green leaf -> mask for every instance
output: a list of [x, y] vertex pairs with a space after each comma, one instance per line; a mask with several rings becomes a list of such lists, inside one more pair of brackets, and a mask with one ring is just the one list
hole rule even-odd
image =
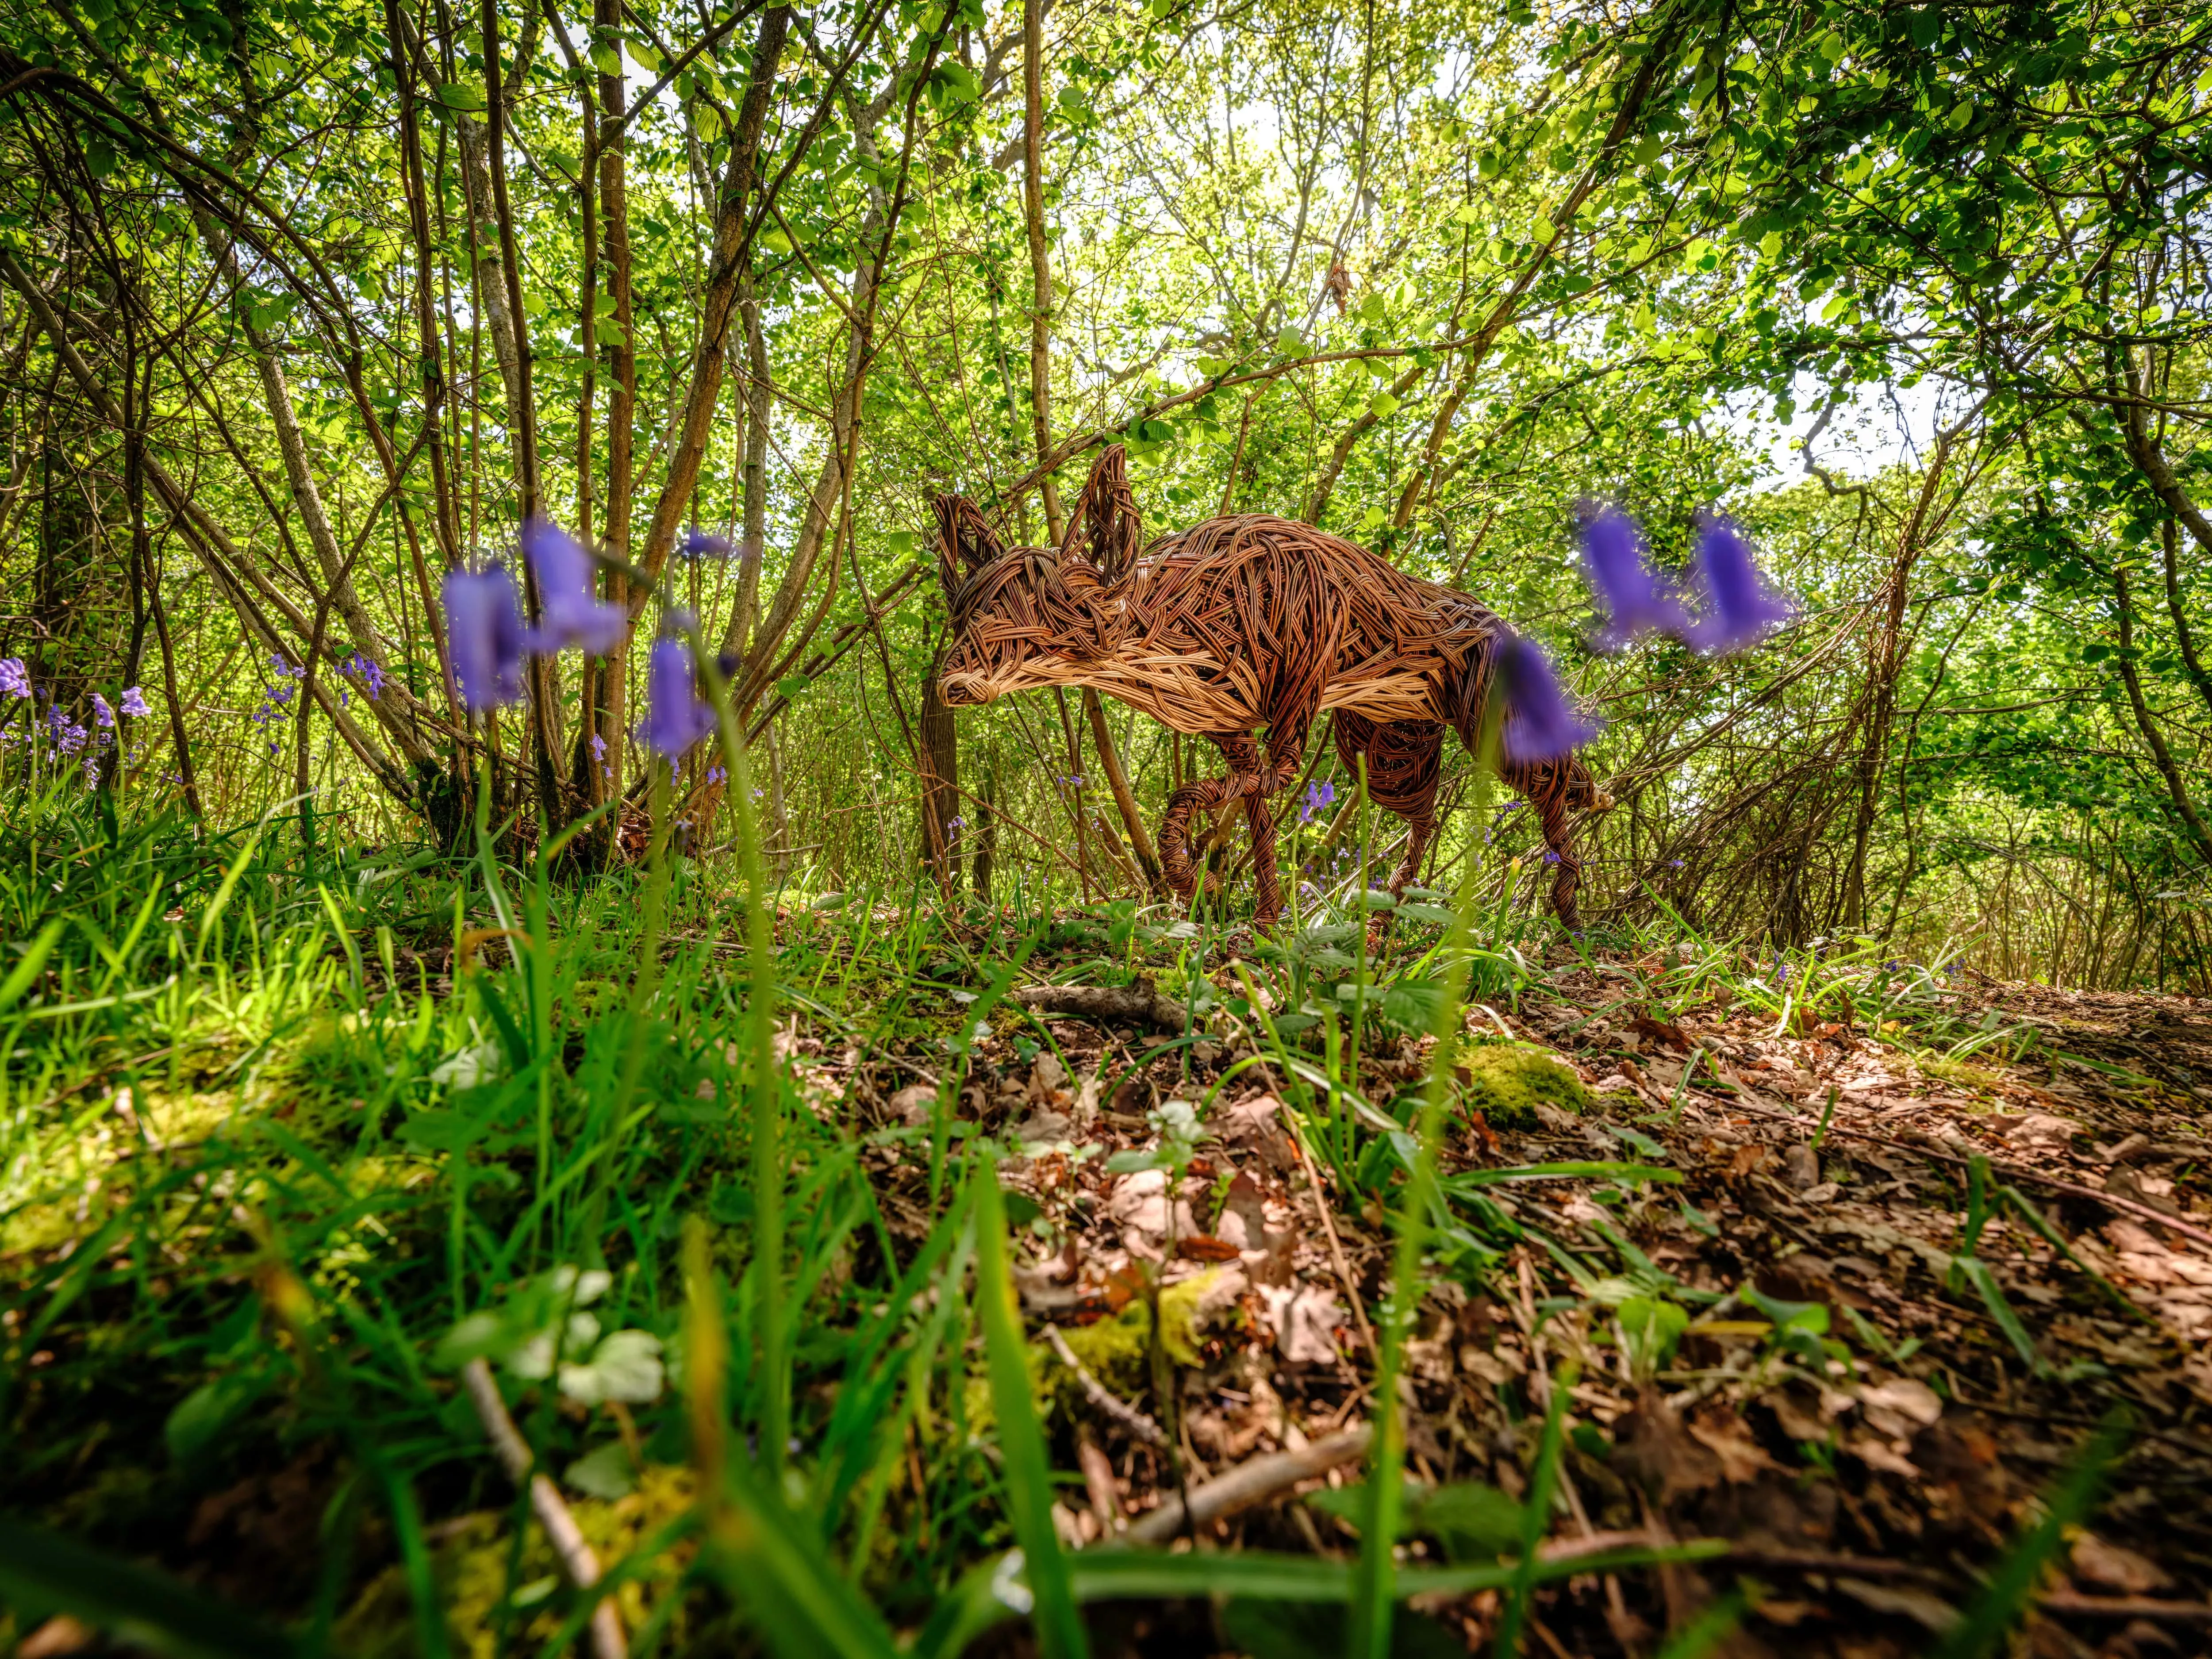
[[1370, 412], [1379, 417], [1386, 417], [1395, 413], [1400, 406], [1400, 398], [1386, 392], [1381, 392], [1375, 395], [1370, 404]]
[[464, 112], [479, 112], [485, 107], [484, 94], [481, 86], [466, 82], [454, 82], [442, 84], [437, 90], [438, 100], [449, 109]]
[[605, 1444], [569, 1464], [562, 1475], [564, 1484], [586, 1496], [611, 1501], [628, 1496], [635, 1488], [628, 1450], [619, 1440]]
[[590, 48], [589, 56], [592, 64], [604, 75], [618, 77], [624, 71], [620, 52], [611, 43], [596, 43]]
[[1670, 1358], [1690, 1322], [1688, 1313], [1677, 1305], [1660, 1298], [1638, 1295], [1621, 1304], [1617, 1312], [1631, 1359], [1639, 1372], [1657, 1370]]
[[779, 696], [787, 702], [795, 701], [808, 690], [812, 682], [806, 675], [795, 673], [786, 677], [775, 683], [775, 690]]
[[480, 1118], [458, 1110], [434, 1109], [411, 1114], [403, 1124], [398, 1133], [402, 1144], [415, 1151], [453, 1152], [461, 1151], [482, 1139], [490, 1128], [489, 1118]]
[[173, 1460], [180, 1464], [192, 1462], [267, 1389], [270, 1378], [258, 1370], [235, 1371], [210, 1379], [191, 1392], [172, 1409], [164, 1425], [164, 1441]]

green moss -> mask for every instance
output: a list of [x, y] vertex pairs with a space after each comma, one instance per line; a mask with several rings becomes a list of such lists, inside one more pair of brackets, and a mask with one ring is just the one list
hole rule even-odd
[[1547, 1051], [1526, 1046], [1489, 1043], [1471, 1047], [1463, 1053], [1458, 1069], [1466, 1075], [1460, 1094], [1465, 1107], [1480, 1113], [1494, 1127], [1523, 1127], [1535, 1125], [1538, 1103], [1580, 1115], [1589, 1105], [1589, 1094], [1574, 1073]]
[[[1100, 1384], [1121, 1399], [1135, 1403], [1150, 1392], [1151, 1308], [1143, 1299], [1133, 1299], [1118, 1315], [1088, 1326], [1061, 1328], [1061, 1336], [1078, 1361]], [[1168, 1358], [1177, 1365], [1198, 1365], [1204, 1328], [1221, 1303], [1221, 1268], [1211, 1268], [1166, 1288], [1160, 1296], [1164, 1344]], [[1057, 1407], [1074, 1413], [1084, 1409], [1082, 1383], [1058, 1357], [1047, 1337], [1030, 1341], [1026, 1354], [1032, 1397], [1041, 1419]], [[986, 1377], [970, 1378], [965, 1397], [967, 1420], [973, 1432], [987, 1433], [996, 1416]]]
[[[454, 1652], [464, 1659], [492, 1659], [498, 1647], [499, 1607], [508, 1583], [510, 1549], [505, 1512], [468, 1515], [442, 1528], [432, 1565]], [[568, 1496], [571, 1512], [604, 1568], [629, 1556], [694, 1502], [691, 1471], [649, 1464], [630, 1495], [611, 1502]], [[374, 1579], [339, 1622], [343, 1649], [365, 1659], [396, 1659], [416, 1652], [414, 1613], [403, 1568], [394, 1565]], [[520, 1617], [518, 1640], [509, 1643], [510, 1652], [540, 1646], [556, 1632], [569, 1604], [556, 1557], [534, 1522], [527, 1533], [514, 1580]], [[687, 1544], [657, 1556], [642, 1580], [626, 1583], [616, 1591], [627, 1629], [637, 1630], [652, 1606], [678, 1589], [692, 1548]], [[686, 1623], [679, 1612], [674, 1623], [679, 1634]]]
[[1929, 1055], [1916, 1060], [1916, 1066], [1923, 1074], [1972, 1091], [1993, 1092], [2002, 1088], [2007, 1079], [1992, 1071], [1968, 1061], [1937, 1055]]

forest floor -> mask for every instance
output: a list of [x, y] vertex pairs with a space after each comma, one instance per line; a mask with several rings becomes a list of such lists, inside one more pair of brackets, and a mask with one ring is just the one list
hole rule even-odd
[[[1594, 1577], [1543, 1596], [1533, 1633], [1550, 1653], [1644, 1651], [1735, 1584], [1751, 1607], [1725, 1651], [1900, 1655], [1933, 1648], [2113, 1407], [2128, 1424], [2093, 1528], [2069, 1527], [2045, 1572], [2029, 1650], [2052, 1655], [2204, 1652], [2212, 1629], [2212, 1379], [2211, 1002], [1962, 980], [1944, 998], [1954, 1022], [2007, 1035], [2019, 1055], [1953, 1060], [1838, 1021], [1697, 1009], [1662, 1018], [1642, 987], [1670, 965], [1662, 955], [1582, 963], [1565, 954], [1511, 1011], [1480, 1006], [1469, 1029], [1563, 1060], [1581, 1086], [1523, 1099], [1477, 1074], [1452, 1125], [1444, 1180], [1489, 1170], [1559, 1170], [1481, 1188], [1522, 1237], [1480, 1291], [1449, 1285], [1429, 1299], [1411, 1353], [1410, 1469], [1433, 1491], [1477, 1482], [1522, 1495], [1540, 1423], [1518, 1405], [1572, 1365], [1556, 1549], [1722, 1538], [1726, 1557], [1646, 1576], [1641, 1591]], [[969, 1088], [966, 1113], [1031, 1150], [1006, 1167], [1059, 1247], [1017, 1274], [1032, 1326], [1110, 1321], [1132, 1299], [1146, 1261], [1196, 1291], [1176, 1431], [1188, 1488], [1279, 1460], [1255, 1503], [1205, 1528], [1211, 1546], [1356, 1553], [1353, 1506], [1327, 1497], [1359, 1477], [1344, 1428], [1368, 1416], [1373, 1311], [1384, 1296], [1391, 1243], [1378, 1205], [1347, 1196], [1283, 1130], [1279, 1079], [1212, 1043], [1130, 1070], [1106, 1099], [1068, 1078], [1120, 1070], [1137, 1034], [1056, 1019], [1058, 1049]], [[1071, 1547], [1127, 1527], [1168, 1538], [1178, 1475], [1106, 1397], [1069, 1394], [1087, 1489], [1059, 1517]], [[1161, 1102], [1220, 1091], [1171, 1215], [1163, 1174], [1114, 1175], [1075, 1148], [1157, 1149]], [[823, 1088], [895, 1121], [921, 1103], [907, 1065], [816, 1056]], [[1425, 1075], [1430, 1040], [1398, 1039], [1362, 1066], [1366, 1097], [1388, 1101]], [[1499, 1598], [1491, 1591], [1425, 1611], [1473, 1650], [1492, 1635]], [[1623, 1328], [1653, 1301], [1688, 1304], [1680, 1338]], [[1985, 1219], [1961, 1274], [1975, 1158], [1986, 1158]], [[914, 1190], [917, 1173], [888, 1153], [877, 1166], [887, 1197]], [[1679, 1174], [1665, 1185], [1609, 1176], [1624, 1162]], [[1411, 1559], [1453, 1542], [1443, 1513]]]
[[[1440, 1173], [1445, 1212], [1407, 1354], [1408, 1569], [1515, 1555], [1523, 1498], [1555, 1477], [1542, 1559], [1705, 1542], [1698, 1560], [1566, 1576], [1528, 1598], [1526, 1652], [1880, 1656], [1934, 1651], [1996, 1596], [2008, 1617], [2033, 1589], [2027, 1650], [2038, 1656], [2204, 1652], [2212, 1638], [2212, 1002], [1942, 978], [1899, 963], [1824, 979], [1683, 948], [1552, 940], [1470, 1007], [1454, 1070]], [[824, 976], [861, 958], [802, 912], [785, 918], [776, 1048], [797, 1085], [794, 1205], [827, 1206], [843, 1157], [881, 1225], [793, 1277], [802, 1295], [793, 1431], [825, 1468], [836, 1462], [848, 1340], [863, 1360], [883, 1285], [944, 1243], [946, 1133], [1000, 1147], [1013, 1273], [1051, 1464], [1054, 1524], [1071, 1556], [1115, 1540], [1352, 1561], [1392, 1245], [1388, 1203], [1434, 1040], [1372, 1025], [1364, 1054], [1268, 1035], [1249, 1000], [1275, 1008], [1279, 1030], [1302, 982], [1266, 944], [1243, 961], [1217, 950], [1171, 988], [1185, 1006], [1208, 1000], [1200, 1030], [1140, 994], [1118, 1012], [1042, 1012], [1066, 981], [1111, 984], [1146, 965], [1133, 945], [1115, 967], [1094, 917], [1015, 972], [1012, 928], [950, 927], [901, 976], [847, 974], [842, 1006]], [[357, 1013], [294, 1025], [289, 1061], [222, 1107], [270, 1124], [250, 1176], [224, 1129], [149, 1134], [159, 1094], [82, 1106], [74, 1146], [102, 1145], [88, 1177], [53, 1164], [42, 1195], [0, 1216], [12, 1431], [25, 1452], [0, 1501], [288, 1619], [320, 1596], [341, 1650], [406, 1651], [405, 1579], [388, 1530], [356, 1535], [351, 1564], [315, 1565], [346, 1487], [343, 1434], [307, 1409], [314, 1366], [283, 1383], [246, 1359], [260, 1297], [278, 1305], [246, 1232], [160, 1218], [234, 1188], [273, 1203], [295, 1175], [398, 1196], [343, 1212], [319, 1247], [313, 1295], [398, 1311], [353, 1314], [346, 1364], [387, 1392], [398, 1443], [430, 1448], [420, 1501], [465, 1652], [499, 1646], [470, 1621], [547, 1601], [550, 1559], [500, 1540], [509, 1502], [452, 1377], [435, 1375], [434, 1345], [475, 1292], [454, 1201], [451, 1294], [440, 1288], [447, 1202], [428, 1183], [459, 1172], [459, 1193], [520, 1239], [536, 1097], [460, 1071], [452, 948], [434, 940], [364, 963], [309, 940], [325, 988], [349, 983]], [[992, 1519], [995, 1449], [979, 1335], [957, 1338], [951, 1370], [911, 1347], [925, 1384], [871, 1488], [852, 1577], [910, 1632], [943, 1586], [1009, 1540]], [[623, 1148], [648, 1186], [627, 1223], [641, 1267], [669, 1275], [684, 1213], [748, 1217], [721, 1089], [738, 1073], [709, 1007], [708, 979], [674, 975], [708, 1036], [682, 1066], [646, 1079], [666, 1143]], [[600, 1450], [572, 1462], [548, 1449], [585, 1533], [611, 1556], [669, 1549], [654, 1528], [691, 1502], [682, 1415], [637, 1425], [509, 1382], [533, 1434]], [[1274, 1658], [1342, 1651], [1340, 1605], [1097, 1598], [1088, 1603], [1099, 1654], [1249, 1653]], [[1393, 1650], [1471, 1651], [1508, 1615], [1499, 1589], [1416, 1596]], [[18, 1624], [23, 1655], [94, 1651], [100, 1638], [66, 1613]], [[185, 1449], [219, 1430], [255, 1447], [212, 1481]], [[950, 1124], [937, 1114], [949, 1032], [973, 1025]], [[206, 1102], [238, 1085], [218, 1047], [189, 1068]], [[72, 1309], [87, 1282], [71, 1253], [96, 1231], [112, 1274]], [[633, 1620], [675, 1580], [642, 1567], [622, 1592]], [[658, 1626], [669, 1643], [725, 1652], [711, 1619]], [[580, 1111], [604, 1056], [571, 1039]], [[736, 938], [678, 939], [701, 963], [730, 959]], [[977, 1650], [1026, 1653], [1026, 1627], [1001, 1625]], [[566, 1006], [591, 1007], [608, 981], [564, 977]]]

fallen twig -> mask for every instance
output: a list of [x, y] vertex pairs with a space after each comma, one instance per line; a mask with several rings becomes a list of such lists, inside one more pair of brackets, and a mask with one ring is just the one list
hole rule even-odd
[[1047, 1324], [1044, 1328], [1047, 1338], [1061, 1363], [1073, 1373], [1092, 1406], [1143, 1441], [1157, 1446], [1165, 1444], [1165, 1437], [1158, 1423], [1152, 1417], [1120, 1399], [1099, 1382], [1079, 1359], [1055, 1326]]
[[2175, 1601], [2142, 1596], [2093, 1596], [2069, 1590], [2051, 1590], [2039, 1598], [2038, 1604], [2043, 1611], [2128, 1619], [2143, 1619], [2191, 1623], [2212, 1623], [2212, 1603]]
[[[526, 1483], [532, 1509], [571, 1583], [579, 1589], [589, 1589], [601, 1577], [599, 1560], [551, 1480], [542, 1473], [534, 1473], [536, 1460], [509, 1414], [487, 1363], [480, 1358], [468, 1361], [461, 1370], [462, 1382], [504, 1470], [518, 1486]], [[625, 1659], [627, 1649], [618, 1611], [611, 1597], [602, 1597], [593, 1609], [590, 1626], [595, 1659]]]
[[1146, 1024], [1181, 1033], [1186, 1027], [1187, 1012], [1183, 1006], [1158, 994], [1149, 978], [1139, 978], [1131, 986], [1121, 988], [1051, 986], [1025, 988], [1013, 993], [1014, 1000], [1036, 1011], [1071, 1014], [1107, 1024]]
[[1328, 1242], [1335, 1270], [1345, 1289], [1370, 1358], [1378, 1358], [1380, 1351], [1334, 1222], [1328, 1201], [1316, 1165], [1304, 1143], [1302, 1133], [1295, 1130], [1289, 1139], [1304, 1168]]
[[[1262, 1455], [1249, 1459], [1189, 1492], [1189, 1526], [1193, 1530], [1238, 1510], [1261, 1504], [1304, 1480], [1324, 1474], [1330, 1469], [1364, 1455], [1372, 1431], [1364, 1425], [1311, 1443], [1301, 1450]], [[1164, 1545], [1185, 1531], [1184, 1501], [1180, 1496], [1170, 1496], [1157, 1508], [1132, 1524], [1122, 1536], [1132, 1543]]]

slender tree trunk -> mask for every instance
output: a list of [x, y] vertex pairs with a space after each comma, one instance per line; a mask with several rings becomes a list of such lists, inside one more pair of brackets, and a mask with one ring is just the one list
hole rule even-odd
[[[634, 437], [636, 386], [631, 250], [628, 231], [625, 131], [605, 132], [598, 151], [598, 177], [603, 253], [612, 306], [608, 341], [607, 478], [603, 539], [616, 556], [629, 559], [635, 489]], [[591, 714], [603, 749], [594, 763], [592, 799], [596, 804], [620, 797], [625, 788], [623, 732], [628, 713], [629, 649], [626, 642], [598, 665], [596, 704]], [[628, 107], [624, 76], [602, 72], [598, 82], [599, 106], [616, 119]], [[597, 0], [594, 16], [597, 29], [619, 31], [623, 20], [622, 0]], [[610, 569], [604, 577], [606, 599], [629, 609], [634, 599], [628, 577]], [[617, 825], [608, 824], [606, 846], [611, 850]]]
[[986, 746], [984, 776], [975, 800], [976, 820], [972, 872], [972, 891], [978, 901], [987, 905], [992, 902], [998, 830], [996, 810], [999, 785], [999, 760], [995, 743]]
[[957, 902], [961, 884], [959, 763], [954, 711], [940, 699], [937, 669], [933, 664], [923, 682], [919, 714], [920, 729], [916, 748], [919, 774], [920, 839], [933, 874], [948, 906]]
[[[544, 511], [537, 438], [532, 353], [523, 301], [518, 247], [505, 161], [504, 133], [507, 122], [507, 94], [503, 90], [497, 0], [482, 0], [481, 42], [486, 93], [486, 153], [515, 362], [509, 414], [515, 447], [519, 520], [526, 522]], [[560, 698], [555, 659], [533, 653], [528, 659], [532, 752], [543, 812], [556, 824], [566, 821], [559, 786]], [[543, 605], [534, 573], [525, 561], [521, 574], [526, 603], [534, 620]]]
[[2134, 620], [2128, 582], [2124, 566], [2114, 563], [2114, 589], [2119, 638], [2118, 665], [2134, 716], [2172, 801], [2201, 858], [2212, 866], [2212, 833], [2197, 811], [2182, 774], [2142, 693], [2135, 660]]
[[[1044, 222], [1042, 173], [1042, 16], [1046, 0], [1023, 0], [1024, 117], [1024, 209], [1032, 275], [1030, 377], [1034, 443], [1041, 465], [1051, 453], [1049, 361], [1053, 290]], [[1065, 537], [1066, 526], [1054, 480], [1048, 472], [1040, 480], [1040, 490], [1052, 542], [1057, 546]]]
[[[1032, 278], [1030, 376], [1032, 437], [1040, 465], [1052, 454], [1050, 349], [1054, 291], [1045, 222], [1042, 163], [1043, 112], [1042, 20], [1046, 0], [1023, 0], [1024, 52], [1024, 210]], [[1097, 690], [1085, 687], [1081, 697], [1098, 760], [1148, 889], [1158, 890], [1162, 879], [1158, 854], [1130, 788]], [[1048, 471], [1039, 484], [1050, 540], [1056, 546], [1065, 542], [1068, 529], [1054, 477]], [[1081, 774], [1080, 749], [1069, 726], [1072, 772]], [[1087, 835], [1079, 813], [1079, 855], [1086, 851]], [[1064, 725], [1069, 722], [1063, 696], [1060, 711]]]
[[2186, 613], [2180, 582], [2178, 553], [2179, 537], [2175, 520], [2168, 519], [2161, 526], [2165, 598], [2186, 673], [2209, 711], [2212, 711], [2212, 673], [2209, 673], [2199, 654], [2192, 629]]
[[1910, 578], [1923, 545], [1930, 511], [1938, 492], [1954, 441], [1954, 434], [1940, 435], [1913, 508], [1900, 532], [1881, 599], [1882, 610], [1869, 653], [1867, 702], [1868, 724], [1856, 765], [1858, 792], [1851, 854], [1844, 883], [1843, 927], [1854, 935], [1864, 930], [1866, 867], [1885, 763], [1901, 663], [1899, 646], [1910, 592]]

